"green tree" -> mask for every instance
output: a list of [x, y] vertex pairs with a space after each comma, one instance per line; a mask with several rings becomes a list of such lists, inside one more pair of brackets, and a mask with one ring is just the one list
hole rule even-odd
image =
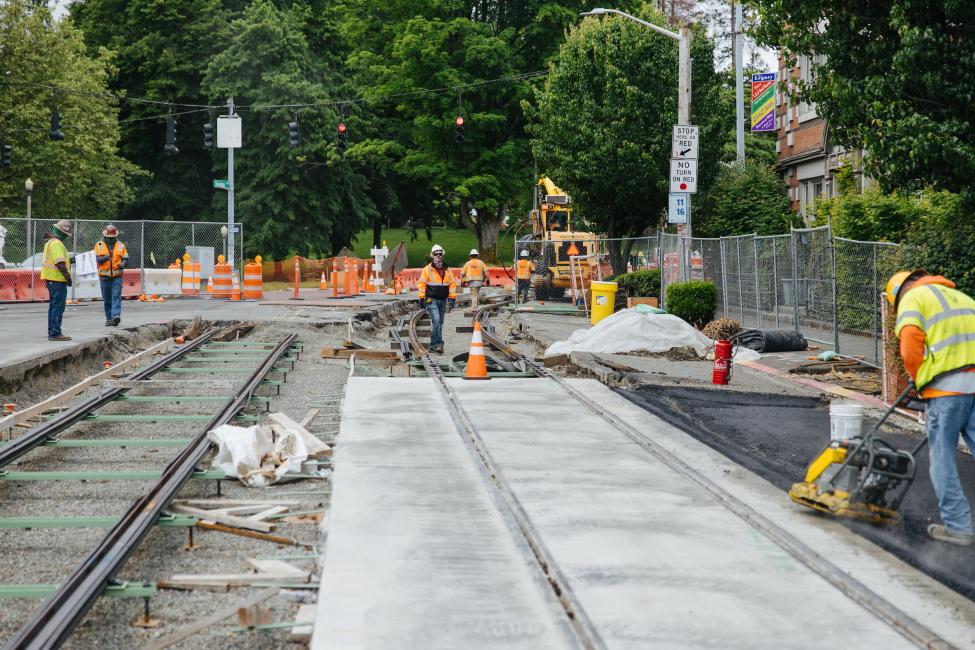
[[861, 192], [857, 189], [851, 168], [845, 166], [837, 174], [838, 196], [818, 201], [816, 205], [816, 225], [831, 224], [835, 236], [864, 241], [882, 241], [899, 242], [904, 239], [912, 225], [927, 218], [917, 197], [898, 193], [885, 193], [877, 187], [871, 187]]
[[953, 0], [868, 2], [864, 0], [806, 0], [799, 2], [755, 0], [762, 20], [755, 34], [764, 45], [780, 47], [791, 54], [814, 54], [826, 60], [815, 69], [815, 79], [799, 88], [801, 98], [817, 103], [817, 110], [830, 124], [832, 137], [849, 148], [866, 148], [870, 153], [865, 165], [886, 189], [919, 189], [928, 186], [971, 193], [975, 171], [975, 132], [972, 128], [971, 106], [975, 83], [971, 70], [975, 55], [975, 3]]
[[[677, 43], [623, 18], [587, 19], [570, 31], [545, 83], [536, 94], [534, 106], [528, 107], [533, 150], [542, 168], [572, 195], [578, 213], [608, 237], [636, 236], [655, 226], [667, 202], [672, 126], [677, 122]], [[699, 161], [699, 189], [705, 192], [713, 180], [728, 123], [720, 118], [719, 81], [713, 69], [713, 44], [699, 31], [694, 29], [691, 48], [694, 64], [692, 122], [701, 126]], [[665, 25], [662, 15], [649, 14], [646, 19]]]
[[791, 226], [800, 225], [798, 216], [790, 209], [789, 202], [780, 179], [771, 167], [748, 158], [744, 163], [721, 167], [716, 180], [702, 198], [697, 214], [696, 231], [700, 236], [715, 237], [746, 234], [771, 235], [789, 232]]
[[[336, 151], [335, 126], [340, 119], [324, 81], [336, 75], [310, 49], [307, 36], [309, 13], [306, 5], [296, 4], [281, 10], [269, 0], [256, 0], [246, 8], [242, 17], [231, 25], [232, 38], [226, 49], [211, 60], [202, 83], [205, 91], [213, 100], [232, 95], [241, 107], [244, 145], [235, 156], [239, 214], [246, 227], [248, 252], [280, 257], [293, 252], [310, 256], [335, 251], [351, 243], [356, 233], [376, 214], [364, 178]], [[302, 142], [297, 149], [289, 150], [287, 124], [298, 114]], [[347, 119], [350, 133], [355, 133], [356, 119], [352, 114]]]
[[[7, 214], [22, 214], [24, 206], [24, 180], [30, 176], [34, 182], [34, 217], [50, 218], [66, 216], [100, 218], [114, 217], [118, 205], [132, 197], [128, 182], [142, 171], [118, 154], [119, 132], [117, 102], [106, 94], [109, 77], [113, 70], [111, 53], [99, 50], [94, 57], [88, 57], [81, 33], [68, 21], [55, 21], [46, 8], [24, 0], [12, 0], [0, 4], [0, 68], [7, 72], [0, 84], [0, 113], [3, 117], [0, 128], [7, 143], [12, 146], [12, 166], [0, 169], [0, 209]], [[65, 139], [57, 142], [50, 139], [51, 112], [55, 106], [60, 115]], [[66, 90], [54, 92], [55, 87]]]
[[[207, 62], [225, 46], [229, 36], [229, 17], [220, 0], [77, 0], [71, 4], [71, 15], [84, 32], [91, 51], [108, 48], [116, 53], [117, 74], [112, 78], [111, 89], [134, 98], [145, 98], [161, 103], [208, 104], [200, 89]], [[207, 110], [173, 109], [177, 113], [192, 111], [184, 115], [177, 115], [179, 155], [164, 156], [165, 122], [161, 119], [147, 119], [167, 112], [165, 105], [132, 101], [122, 105], [123, 132], [122, 150], [127, 158], [152, 174], [134, 183], [134, 197], [123, 207], [122, 216], [128, 218], [197, 220], [218, 217], [210, 203], [215, 193], [211, 185], [213, 159], [219, 155], [203, 149], [202, 125], [212, 117]]]

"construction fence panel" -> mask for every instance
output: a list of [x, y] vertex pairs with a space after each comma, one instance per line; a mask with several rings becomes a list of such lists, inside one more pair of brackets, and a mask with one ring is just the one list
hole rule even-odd
[[793, 281], [799, 294], [799, 306], [798, 329], [807, 339], [836, 348], [836, 303], [833, 249], [828, 227], [812, 229], [795, 229], [792, 233], [794, 261], [793, 274]]
[[[125, 244], [129, 257], [123, 296], [130, 297], [141, 291], [144, 269], [166, 268], [188, 252], [194, 260], [201, 261], [203, 279], [209, 278], [217, 256], [226, 252], [228, 238], [233, 236], [235, 245], [235, 269], [241, 269], [244, 261], [244, 236], [242, 224], [237, 224], [234, 233], [224, 237], [222, 229], [227, 225], [221, 222], [140, 221], [116, 221], [71, 219], [72, 233], [65, 243], [70, 252], [78, 254], [93, 250], [95, 243], [102, 238], [105, 226], [111, 223], [119, 229], [119, 240]], [[45, 233], [50, 233], [57, 219], [30, 219], [29, 226], [26, 218], [0, 218], [0, 302], [26, 302], [48, 300], [46, 288], [40, 278]], [[74, 286], [69, 296], [73, 298], [97, 297], [97, 287]]]

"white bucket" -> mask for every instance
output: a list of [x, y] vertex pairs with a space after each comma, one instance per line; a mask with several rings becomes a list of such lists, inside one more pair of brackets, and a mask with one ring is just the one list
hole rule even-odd
[[862, 404], [846, 401], [830, 402], [830, 413], [831, 427], [830, 436], [832, 440], [843, 440], [862, 435], [862, 425], [865, 408]]

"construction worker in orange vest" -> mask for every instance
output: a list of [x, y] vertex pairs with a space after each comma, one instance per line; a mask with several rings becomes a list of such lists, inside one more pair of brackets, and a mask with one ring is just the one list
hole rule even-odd
[[109, 224], [103, 231], [103, 240], [98, 241], [94, 248], [98, 269], [101, 292], [106, 319], [105, 326], [116, 326], [120, 324], [123, 274], [128, 258], [127, 250], [124, 244], [118, 240], [118, 229], [113, 225]]
[[[529, 252], [526, 250], [521, 250], [520, 257], [516, 265], [517, 293], [517, 302], [527, 302], [529, 291], [531, 284], [531, 276], [536, 270], [534, 265], [529, 259]], [[522, 295], [524, 295], [524, 300], [521, 299]]]
[[444, 349], [443, 345], [442, 328], [446, 313], [453, 309], [456, 299], [456, 283], [453, 274], [444, 261], [444, 249], [439, 245], [434, 245], [431, 250], [432, 262], [424, 267], [417, 282], [419, 303], [421, 308], [426, 310], [431, 320], [431, 337], [429, 349], [430, 353], [443, 353]]
[[464, 266], [461, 273], [462, 281], [462, 286], [469, 288], [471, 297], [472, 308], [476, 310], [479, 305], [479, 291], [482, 286], [489, 286], [489, 282], [488, 273], [486, 265], [479, 257], [479, 253], [477, 249], [470, 250], [470, 259]]

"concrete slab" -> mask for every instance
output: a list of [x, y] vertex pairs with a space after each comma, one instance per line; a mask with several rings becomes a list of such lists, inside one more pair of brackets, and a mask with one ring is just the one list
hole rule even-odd
[[[475, 384], [451, 379], [452, 386], [486, 442], [488, 448], [608, 648], [681, 647], [817, 648], [847, 645], [856, 639], [869, 638], [876, 647], [912, 647], [908, 640], [857, 605], [687, 479], [675, 473], [552, 383], [497, 380]], [[651, 437], [668, 426], [644, 412], [638, 424]], [[618, 396], [592, 380], [586, 384], [602, 403]]]
[[311, 648], [323, 648], [523, 648], [528, 649], [573, 647], [562, 628], [565, 618], [495, 504], [478, 467], [456, 431], [431, 379], [352, 378], [348, 382], [334, 464], [335, 470], [317, 618]]

